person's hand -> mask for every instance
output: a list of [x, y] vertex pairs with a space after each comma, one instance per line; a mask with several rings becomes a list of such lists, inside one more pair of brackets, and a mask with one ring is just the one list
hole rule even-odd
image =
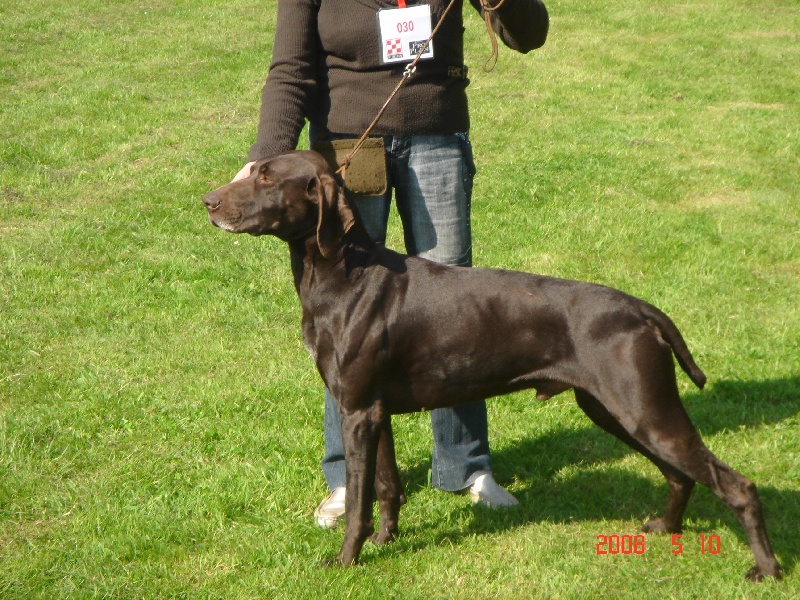
[[252, 166], [256, 163], [253, 161], [248, 163], [233, 177], [232, 182], [248, 177], [251, 173]]

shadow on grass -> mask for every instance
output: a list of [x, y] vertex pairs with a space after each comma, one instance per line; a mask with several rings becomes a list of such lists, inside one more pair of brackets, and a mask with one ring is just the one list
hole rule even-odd
[[[470, 522], [466, 528], [443, 531], [436, 536], [436, 543], [447, 541], [453, 542], [470, 535], [500, 531], [538, 522], [566, 523], [607, 519], [636, 521], [643, 524], [648, 518], [661, 515], [666, 505], [667, 483], [654, 483], [612, 463], [632, 453], [631, 449], [589, 422], [588, 418], [585, 428], [556, 430], [492, 452], [496, 478], [502, 483], [515, 477], [525, 482], [525, 487], [514, 489], [521, 505], [514, 510], [496, 511], [479, 506], [466, 506], [457, 510], [474, 512], [476, 518], [454, 518], [455, 522]], [[725, 381], [713, 385], [708, 392], [688, 394], [685, 400], [687, 409], [696, 427], [705, 435], [777, 423], [800, 413], [800, 377], [757, 382]], [[787, 575], [792, 572], [800, 554], [795, 524], [800, 518], [800, 490], [758, 486], [773, 549], [778, 554]], [[684, 517], [692, 523], [685, 533], [702, 533], [722, 526], [729, 528], [743, 545], [748, 543], [741, 525], [726, 505], [704, 486], [697, 485]], [[426, 485], [430, 462], [422, 461], [405, 470], [403, 477], [410, 492]], [[401, 530], [412, 535], [402, 538], [401, 547], [413, 546], [414, 530], [427, 528], [423, 522], [406, 529], [401, 516]], [[735, 455], [727, 451], [719, 457], [738, 471]]]

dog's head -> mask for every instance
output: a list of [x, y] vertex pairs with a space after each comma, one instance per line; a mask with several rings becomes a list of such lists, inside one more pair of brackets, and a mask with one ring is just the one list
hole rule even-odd
[[295, 151], [274, 156], [254, 163], [250, 176], [221, 187], [205, 195], [203, 199], [212, 224], [232, 233], [248, 233], [252, 235], [273, 235], [285, 241], [304, 239], [315, 233], [320, 252], [327, 257], [334, 251], [355, 220], [353, 213], [346, 201], [344, 192], [322, 156], [312, 151]]

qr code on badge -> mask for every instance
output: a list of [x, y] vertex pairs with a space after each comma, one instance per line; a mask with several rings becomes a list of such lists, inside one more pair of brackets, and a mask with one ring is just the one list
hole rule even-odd
[[[410, 54], [414, 56], [418, 55], [423, 48], [425, 44], [425, 40], [420, 41], [413, 41], [409, 42], [409, 46]], [[426, 50], [426, 54], [430, 53], [430, 47]]]

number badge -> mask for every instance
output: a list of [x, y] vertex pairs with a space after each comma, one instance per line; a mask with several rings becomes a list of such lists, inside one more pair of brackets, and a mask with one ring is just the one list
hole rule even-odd
[[[425, 42], [430, 37], [432, 29], [430, 5], [423, 4], [411, 7], [395, 9], [385, 9], [378, 11], [378, 17], [380, 32], [382, 60], [384, 64], [398, 62], [409, 62], [414, 59], [423, 47]], [[433, 58], [433, 42], [431, 42], [422, 54], [421, 59]]]

